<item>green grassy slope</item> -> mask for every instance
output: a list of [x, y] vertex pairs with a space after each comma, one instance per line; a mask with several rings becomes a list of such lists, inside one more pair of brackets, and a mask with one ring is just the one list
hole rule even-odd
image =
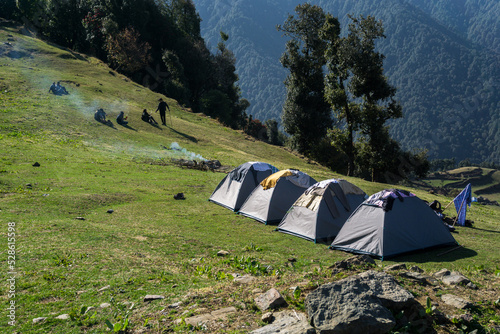
[[[251, 289], [234, 287], [223, 274], [244, 271], [234, 263], [247, 263], [247, 271], [258, 273], [261, 267], [272, 266], [272, 275], [261, 278], [254, 285], [264, 290], [274, 285], [286, 291], [288, 286], [310, 279], [313, 284], [331, 279], [325, 268], [350, 254], [327, 250], [327, 246], [275, 232], [274, 228], [237, 215], [206, 200], [225, 174], [183, 169], [168, 163], [173, 151], [162, 148], [176, 142], [183, 148], [209, 159], [219, 159], [223, 165], [236, 166], [247, 161], [265, 161], [279, 168], [297, 168], [320, 180], [338, 176], [322, 167], [299, 158], [283, 149], [248, 139], [241, 133], [222, 127], [212, 119], [185, 111], [172, 100], [166, 98], [172, 109], [172, 126], [152, 126], [139, 120], [143, 108], [154, 111], [159, 95], [112, 71], [98, 60], [57, 47], [18, 33], [18, 28], [3, 26], [0, 31], [0, 216], [2, 281], [15, 276], [14, 296], [9, 298], [6, 289], [1, 292], [0, 330], [4, 332], [55, 333], [105, 332], [107, 320], [114, 323], [127, 313], [120, 303], [134, 303], [129, 318], [134, 329], [157, 333], [165, 329], [181, 331], [186, 330], [171, 321], [182, 316], [174, 310], [161, 312], [170, 304], [180, 300], [214, 309], [243, 301], [251, 306]], [[492, 272], [500, 265], [500, 253], [490, 251], [498, 247], [500, 210], [474, 206], [469, 216], [476, 221], [476, 229], [461, 229], [455, 237], [465, 248], [440, 256], [438, 250], [395, 259], [417, 264], [426, 270], [446, 268], [464, 270], [484, 265]], [[347, 178], [370, 194], [391, 186]], [[111, 127], [93, 121], [93, 112], [99, 106], [106, 111], [115, 126]], [[62, 81], [71, 95], [57, 96], [47, 93], [52, 81]], [[259, 327], [259, 317], [252, 317], [252, 312], [242, 312], [237, 317], [251, 328]], [[16, 327], [7, 325], [8, 307], [13, 300], [16, 306]], [[122, 110], [128, 115], [129, 127], [117, 125], [114, 117]], [[144, 304], [141, 299], [147, 294], [165, 295], [165, 300]], [[439, 199], [444, 204], [450, 199], [416, 191], [419, 196], [427, 200]], [[233, 262], [225, 262], [215, 254], [222, 249], [229, 251]], [[16, 251], [15, 263], [8, 260], [8, 246]], [[86, 315], [78, 314], [82, 306], [97, 308]], [[173, 194], [184, 192], [186, 201], [174, 201]], [[71, 320], [54, 319], [61, 314], [74, 314]], [[284, 265], [289, 257], [297, 259], [294, 267]], [[47, 317], [44, 322], [33, 324], [32, 318]], [[110, 308], [100, 309], [99, 304], [112, 302]], [[8, 242], [9, 233], [14, 233], [15, 241]]]

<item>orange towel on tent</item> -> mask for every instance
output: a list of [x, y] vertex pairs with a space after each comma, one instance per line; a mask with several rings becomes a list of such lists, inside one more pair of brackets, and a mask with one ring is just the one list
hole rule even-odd
[[277, 182], [280, 178], [290, 176], [295, 174], [289, 170], [284, 170], [275, 173], [271, 175], [265, 179], [260, 183], [264, 190], [267, 190], [275, 187]]

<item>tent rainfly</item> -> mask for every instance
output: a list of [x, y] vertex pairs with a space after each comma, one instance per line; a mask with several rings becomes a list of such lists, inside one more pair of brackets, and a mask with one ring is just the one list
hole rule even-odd
[[347, 251], [354, 253], [371, 255], [382, 259], [402, 254], [435, 247], [453, 245], [457, 244], [447, 227], [431, 208], [422, 200], [413, 194], [403, 190], [391, 189], [382, 191], [371, 196], [358, 207], [345, 223], [330, 247], [332, 249]]
[[234, 211], [238, 211], [244, 202], [250, 194], [260, 182], [279, 170], [277, 168], [269, 164], [261, 162], [247, 162], [235, 168], [221, 181], [208, 200]]
[[266, 224], [276, 224], [280, 222], [288, 210], [298, 197], [300, 197], [304, 191], [317, 181], [305, 173], [292, 169], [287, 169], [273, 174], [265, 179], [255, 188], [241, 207], [238, 213], [245, 216], [249, 217]]
[[363, 190], [343, 179], [330, 179], [316, 183], [305, 191], [295, 202], [283, 219], [277, 229], [278, 231], [307, 239], [316, 242], [331, 242], [340, 230], [353, 211], [364, 201], [367, 196]]

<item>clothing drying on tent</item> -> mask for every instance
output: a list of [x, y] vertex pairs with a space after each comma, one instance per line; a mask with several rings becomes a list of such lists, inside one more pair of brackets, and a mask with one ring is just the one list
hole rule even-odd
[[392, 189], [382, 191], [371, 196], [358, 207], [345, 223], [329, 248], [384, 258], [433, 247], [457, 244], [450, 232], [431, 208], [422, 200], [413, 194], [402, 190]]
[[307, 239], [315, 242], [333, 240], [351, 214], [365, 199], [366, 195], [363, 190], [345, 180], [339, 179], [329, 179], [315, 184], [309, 188], [296, 200], [279, 225], [277, 229], [278, 231]]
[[244, 202], [250, 194], [260, 182], [279, 170], [277, 168], [269, 164], [261, 162], [247, 162], [232, 170], [219, 184], [214, 191], [208, 200], [234, 211], [238, 211]]
[[266, 224], [275, 224], [280, 222], [296, 199], [301, 196], [306, 189], [316, 182], [315, 180], [305, 173], [297, 170], [289, 169], [275, 173], [265, 179], [254, 189], [240, 209], [238, 213]]

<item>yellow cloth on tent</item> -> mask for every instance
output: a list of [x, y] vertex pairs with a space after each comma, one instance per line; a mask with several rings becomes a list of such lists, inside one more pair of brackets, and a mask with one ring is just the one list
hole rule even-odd
[[265, 179], [260, 183], [264, 190], [267, 190], [275, 187], [277, 182], [280, 178], [290, 176], [295, 174], [290, 171], [291, 170], [285, 170], [274, 173]]
[[312, 192], [308, 194], [304, 194], [299, 197], [293, 205], [295, 206], [299, 206], [307, 208], [313, 211], [317, 210], [321, 201], [323, 197], [323, 193], [319, 194], [315, 193], [316, 192]]

